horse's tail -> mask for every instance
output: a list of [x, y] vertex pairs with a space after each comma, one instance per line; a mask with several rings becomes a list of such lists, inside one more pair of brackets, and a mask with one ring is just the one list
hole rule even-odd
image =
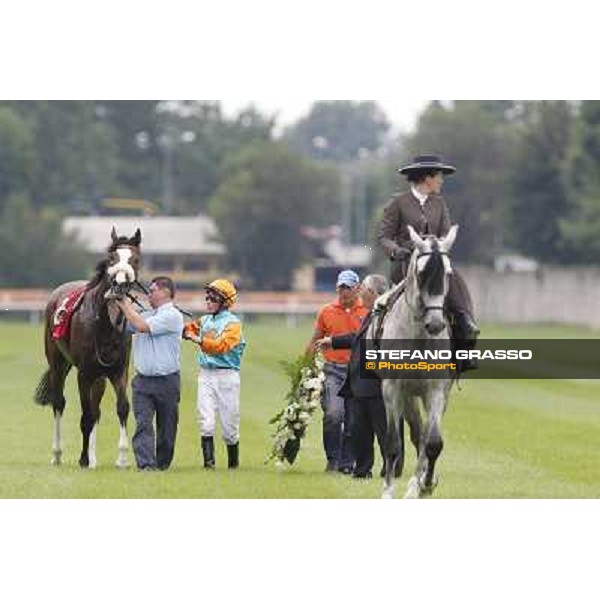
[[50, 370], [48, 369], [42, 376], [36, 388], [34, 395], [34, 400], [36, 404], [44, 406], [51, 404], [52, 400], [50, 390]]

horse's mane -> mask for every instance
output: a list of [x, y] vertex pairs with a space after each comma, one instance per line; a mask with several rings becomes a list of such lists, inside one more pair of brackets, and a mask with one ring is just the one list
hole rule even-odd
[[103, 259], [97, 263], [94, 274], [88, 282], [86, 287], [88, 290], [93, 288], [97, 286], [103, 279], [106, 273], [109, 263], [108, 259]]
[[433, 240], [433, 244], [431, 250], [431, 254], [423, 270], [418, 273], [418, 278], [419, 288], [425, 290], [432, 296], [442, 295], [444, 291], [444, 283], [445, 269], [442, 255], [439, 250], [437, 240]]

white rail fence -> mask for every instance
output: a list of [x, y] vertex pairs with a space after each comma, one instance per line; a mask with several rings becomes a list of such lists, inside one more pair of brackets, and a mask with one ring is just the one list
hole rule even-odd
[[[557, 323], [588, 326], [600, 329], [600, 269], [590, 268], [541, 268], [534, 272], [522, 273], [507, 272], [499, 273], [489, 268], [473, 266], [459, 266], [472, 294], [478, 320], [482, 322], [511, 323]], [[289, 324], [293, 325], [301, 315], [314, 316], [321, 306], [332, 299], [335, 293], [307, 292], [242, 292], [235, 311], [242, 314], [269, 314], [286, 316]], [[20, 313], [28, 316], [32, 322], [40, 321], [50, 290], [30, 289], [0, 289], [0, 314]], [[180, 291], [177, 296], [177, 303], [183, 308], [199, 316], [204, 310], [204, 292]]]

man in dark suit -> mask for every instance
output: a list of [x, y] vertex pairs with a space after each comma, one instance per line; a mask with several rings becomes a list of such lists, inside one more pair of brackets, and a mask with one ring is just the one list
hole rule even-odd
[[[406, 226], [411, 225], [419, 235], [431, 234], [439, 238], [447, 234], [451, 224], [448, 208], [441, 192], [445, 175], [450, 175], [457, 171], [455, 167], [445, 164], [439, 156], [431, 155], [419, 155], [414, 158], [412, 163], [397, 170], [406, 177], [411, 189], [393, 195], [384, 208], [384, 213], [378, 229], [378, 240], [384, 252], [391, 262], [390, 278], [393, 283], [398, 283], [405, 277], [413, 246]], [[457, 348], [473, 349], [479, 330], [475, 322], [471, 297], [465, 282], [460, 273], [453, 269], [446, 298], [446, 307], [451, 316], [452, 338], [457, 341]], [[462, 371], [475, 367], [475, 363], [464, 360], [461, 366]]]
[[[363, 281], [359, 292], [363, 305], [370, 311], [363, 319], [359, 330], [355, 333], [325, 337], [316, 342], [318, 350], [351, 348], [351, 355], [345, 379], [339, 392], [340, 397], [348, 398], [351, 403], [351, 440], [355, 458], [353, 477], [359, 479], [372, 477], [372, 469], [374, 462], [374, 438], [376, 436], [383, 460], [387, 425], [385, 409], [381, 389], [381, 382], [379, 378], [360, 378], [360, 340], [364, 338], [372, 319], [372, 310], [375, 300], [388, 290], [386, 278], [381, 275], [369, 275]], [[401, 454], [396, 467], [396, 476], [401, 473], [404, 457], [404, 435], [403, 420], [400, 420]]]

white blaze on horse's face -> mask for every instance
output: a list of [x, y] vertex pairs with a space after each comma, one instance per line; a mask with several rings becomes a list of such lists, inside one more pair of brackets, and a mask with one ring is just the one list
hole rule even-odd
[[116, 252], [118, 256], [118, 262], [111, 266], [107, 271], [108, 275], [115, 280], [117, 284], [128, 283], [134, 282], [136, 278], [135, 272], [132, 266], [129, 262], [133, 254], [132, 250], [129, 248], [123, 247], [125, 248], [117, 248]]

